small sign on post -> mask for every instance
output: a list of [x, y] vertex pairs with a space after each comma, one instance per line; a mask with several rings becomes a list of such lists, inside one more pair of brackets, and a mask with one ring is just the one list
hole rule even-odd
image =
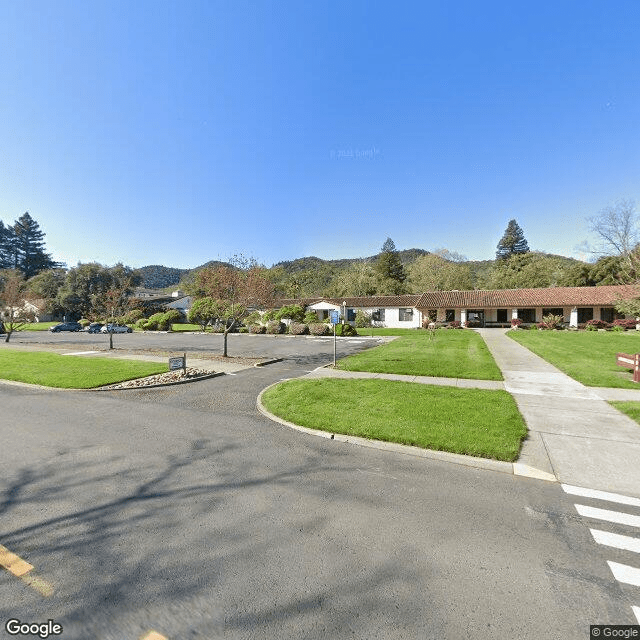
[[172, 371], [177, 370], [183, 368], [183, 373], [186, 377], [186, 353], [184, 353], [183, 356], [179, 356], [169, 357], [169, 370]]

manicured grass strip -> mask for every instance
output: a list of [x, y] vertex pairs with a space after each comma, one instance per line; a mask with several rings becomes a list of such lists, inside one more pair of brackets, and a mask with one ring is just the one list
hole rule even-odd
[[640, 424], [640, 402], [634, 401], [610, 401], [609, 403], [616, 408]]
[[413, 328], [414, 329], [398, 328], [358, 328], [357, 331], [358, 335], [365, 336], [394, 336], [422, 334], [427, 334], [427, 330], [423, 329]]
[[374, 379], [339, 380], [335, 379], [286, 381], [267, 390], [262, 397], [263, 404], [272, 413], [286, 420], [305, 427], [338, 433], [450, 452], [507, 461], [516, 461], [527, 430], [513, 398], [505, 391], [462, 389]]
[[51, 327], [61, 323], [57, 321], [53, 322], [28, 323], [20, 327], [20, 331], [46, 331]]
[[588, 386], [638, 389], [639, 385], [632, 382], [632, 374], [627, 370], [616, 365], [616, 353], [640, 353], [640, 333], [634, 332], [618, 333], [614, 332], [532, 331], [515, 330], [507, 332], [508, 336], [549, 362], [571, 377]]
[[10, 380], [53, 387], [87, 389], [164, 372], [168, 370], [168, 364], [96, 357], [67, 356], [41, 352], [27, 352], [1, 349], [0, 354], [0, 378]]
[[456, 330], [438, 329], [433, 337], [427, 332], [415, 332], [403, 335], [389, 343], [340, 360], [337, 366], [341, 370], [426, 376], [473, 379], [502, 380], [502, 375], [480, 335], [470, 330]]

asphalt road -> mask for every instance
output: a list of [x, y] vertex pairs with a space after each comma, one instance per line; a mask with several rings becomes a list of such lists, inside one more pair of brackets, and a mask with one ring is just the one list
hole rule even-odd
[[[34, 565], [32, 585], [0, 570], [0, 637], [11, 637], [3, 626], [10, 617], [26, 622], [54, 621], [63, 625], [63, 640], [137, 640], [152, 630], [171, 640], [226, 638], [542, 639], [589, 638], [589, 623], [633, 624], [632, 591], [614, 580], [601, 552], [570, 498], [555, 484], [345, 444], [292, 431], [261, 416], [254, 407], [258, 392], [273, 381], [301, 375], [332, 351], [332, 345], [311, 340], [294, 342], [277, 338], [272, 343], [293, 356], [277, 364], [177, 387], [116, 392], [47, 391], [0, 384], [0, 544]], [[304, 342], [310, 352], [296, 357], [292, 344], [299, 353]]]

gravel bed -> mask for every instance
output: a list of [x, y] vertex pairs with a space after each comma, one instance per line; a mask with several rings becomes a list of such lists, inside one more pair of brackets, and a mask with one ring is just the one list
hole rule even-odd
[[176, 383], [191, 380], [195, 380], [202, 377], [210, 376], [215, 373], [210, 370], [199, 369], [187, 367], [186, 375], [180, 370], [149, 376], [144, 378], [140, 378], [102, 387], [100, 388], [105, 390], [116, 389], [137, 388], [142, 387]]

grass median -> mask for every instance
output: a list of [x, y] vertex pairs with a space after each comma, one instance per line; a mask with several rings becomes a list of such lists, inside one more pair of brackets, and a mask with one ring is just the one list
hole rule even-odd
[[496, 390], [461, 389], [375, 379], [340, 380], [326, 378], [311, 380], [292, 380], [281, 383], [267, 390], [262, 397], [263, 404], [274, 415], [298, 425], [314, 429], [415, 446], [423, 448], [506, 461], [515, 461], [527, 432], [526, 426], [514, 400], [507, 392]]
[[438, 329], [433, 336], [425, 331], [407, 333], [386, 344], [343, 359], [337, 364], [337, 368], [349, 371], [364, 371], [384, 373], [454, 378], [496, 380], [503, 380], [502, 376], [482, 337], [474, 331]]
[[28, 352], [3, 349], [0, 353], [0, 379], [15, 381], [59, 388], [89, 389], [165, 372], [169, 369], [167, 364], [99, 357], [89, 357], [71, 356], [39, 352]]
[[619, 333], [615, 332], [559, 331], [516, 330], [507, 332], [508, 336], [538, 355], [574, 379], [588, 386], [601, 387], [640, 389], [640, 384], [632, 382], [632, 373], [616, 364], [616, 353], [640, 353], [640, 333], [634, 332]]

